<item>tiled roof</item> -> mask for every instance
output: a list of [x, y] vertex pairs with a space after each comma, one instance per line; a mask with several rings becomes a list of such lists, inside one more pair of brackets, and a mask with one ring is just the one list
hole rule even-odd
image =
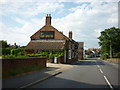
[[78, 43], [76, 41], [72, 39], [72, 40], [62, 33], [55, 28], [56, 27], [50, 26], [45, 26], [47, 25], [44, 26], [31, 36], [32, 37], [33, 36], [44, 28], [49, 27], [51, 27], [58, 32], [64, 36], [64, 38], [65, 38], [70, 41], [76, 43]]
[[64, 48], [65, 41], [61, 41], [60, 39], [60, 41], [58, 40], [54, 41], [56, 40], [51, 41], [43, 40], [32, 40], [34, 41], [30, 41], [30, 42], [25, 49], [26, 50], [30, 49], [37, 50], [63, 50]]

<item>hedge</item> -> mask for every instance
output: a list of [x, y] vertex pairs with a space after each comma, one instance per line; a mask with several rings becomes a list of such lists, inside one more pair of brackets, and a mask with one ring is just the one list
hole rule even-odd
[[28, 57], [46, 57], [51, 58], [56, 57], [60, 57], [64, 55], [64, 52], [62, 51], [41, 51], [40, 53], [34, 54], [27, 54]]
[[2, 48], [2, 55], [16, 55], [14, 56], [24, 55], [24, 49], [22, 48], [13, 49], [11, 48]]
[[28, 54], [24, 56], [24, 49], [22, 48], [13, 49], [9, 48], [3, 48], [2, 51], [3, 52], [2, 57], [5, 58], [20, 58], [33, 57], [44, 57], [51, 58], [58, 57], [62, 57], [64, 55], [64, 51], [40, 51], [40, 53], [33, 54], [35, 53], [31, 54]]

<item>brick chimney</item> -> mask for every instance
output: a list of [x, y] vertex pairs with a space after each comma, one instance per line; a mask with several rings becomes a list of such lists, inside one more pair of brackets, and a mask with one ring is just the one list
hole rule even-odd
[[69, 37], [72, 41], [72, 31], [69, 31]]
[[51, 14], [47, 14], [46, 19], [46, 23], [45, 24], [46, 26], [50, 26], [51, 24]]

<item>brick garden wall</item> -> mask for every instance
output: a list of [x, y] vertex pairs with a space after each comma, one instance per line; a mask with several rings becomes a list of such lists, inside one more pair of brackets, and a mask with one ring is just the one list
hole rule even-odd
[[[57, 58], [58, 62], [57, 60], [58, 65], [60, 63], [64, 63], [64, 57], [61, 57]], [[52, 58], [49, 58], [47, 61], [47, 63], [52, 63]]]
[[72, 63], [78, 60], [79, 59], [68, 59], [67, 63]]
[[2, 71], [6, 71], [10, 69], [19, 68], [23, 66], [29, 66], [36, 65], [40, 65], [46, 67], [46, 64], [47, 58], [25, 58], [23, 59], [2, 59]]

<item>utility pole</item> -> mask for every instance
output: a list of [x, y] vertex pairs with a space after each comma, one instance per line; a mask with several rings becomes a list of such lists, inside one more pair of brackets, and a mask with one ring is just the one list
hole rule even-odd
[[110, 59], [112, 59], [112, 50], [111, 39], [110, 42]]
[[107, 33], [108, 36], [110, 41], [110, 59], [112, 59], [112, 44], [110, 35]]

